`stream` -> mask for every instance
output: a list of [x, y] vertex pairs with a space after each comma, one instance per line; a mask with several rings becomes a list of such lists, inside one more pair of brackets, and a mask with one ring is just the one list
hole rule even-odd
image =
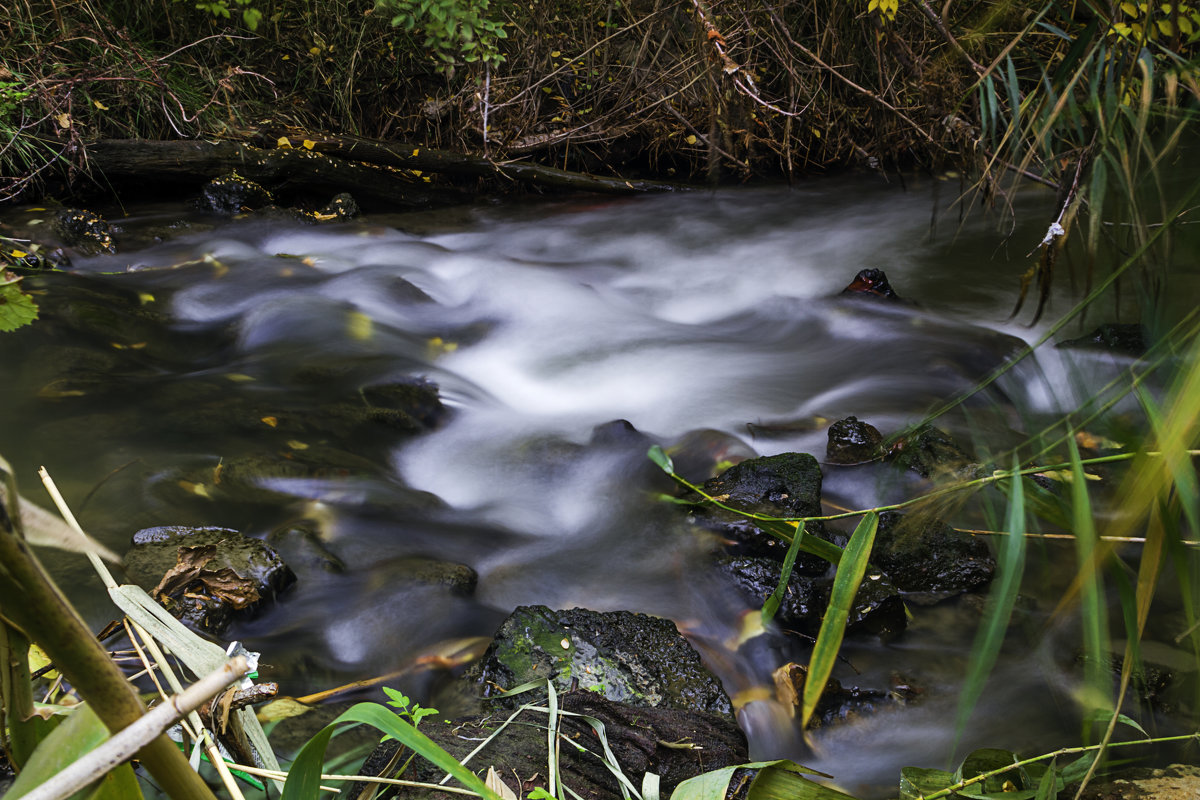
[[[89, 331], [111, 326], [111, 339], [78, 336], [52, 320], [3, 337], [1, 453], [15, 466], [26, 496], [41, 498], [35, 467], [45, 463], [92, 534], [122, 553], [135, 529], [166, 524], [220, 524], [256, 537], [302, 527], [312, 541], [280, 547], [300, 578], [282, 600], [229, 633], [263, 654], [263, 675], [292, 696], [403, 669], [394, 684], [450, 711], [459, 705], [443, 672], [417, 667], [488, 635], [516, 605], [643, 611], [671, 618], [693, 639], [731, 695], [768, 683], [776, 666], [805, 657], [803, 643], [781, 637], [736, 655], [719, 644], [734, 635], [748, 605], [710, 564], [711, 541], [684, 524], [679, 508], [655, 498], [672, 488], [619, 419], [703, 469], [725, 458], [807, 451], [823, 461], [829, 422], [854, 414], [888, 436], [987, 375], [1020, 341], [1032, 341], [1072, 305], [1065, 281], [1039, 327], [1008, 320], [1023, 272], [1055, 211], [1053, 195], [1031, 188], [1013, 195], [1013, 216], [999, 209], [958, 219], [958, 182], [915, 177], [903, 185], [871, 176], [831, 179], [785, 188], [736, 189], [623, 199], [577, 198], [369, 216], [362, 222], [317, 226], [271, 219], [215, 220], [180, 205], [131, 208], [119, 223], [118, 254], [73, 257], [73, 269], [99, 292], [119, 291], [169, 319], [158, 341], [143, 341], [137, 320], [87, 320]], [[1074, 553], [1049, 545], [1030, 554], [1033, 583], [1025, 612], [960, 742], [954, 732], [956, 704], [979, 616], [978, 604], [912, 605], [908, 632], [893, 640], [850, 638], [837, 677], [846, 685], [886, 689], [897, 674], [921, 689], [920, 703], [857, 717], [816, 732], [809, 747], [777, 704], [752, 702], [740, 715], [755, 758], [794, 757], [867, 800], [893, 794], [902, 765], [946, 767], [974, 746], [994, 746], [1030, 754], [1078, 741], [1069, 625], [1049, 620], [1056, 592], [1070, 575]], [[1046, 347], [938, 424], [981, 453], [998, 453], [1120, 372], [1127, 358]], [[436, 383], [444, 408], [432, 430], [416, 435], [313, 432], [284, 438], [259, 421], [311, 414], [375, 385], [416, 378]], [[914, 475], [878, 465], [825, 468], [824, 499], [836, 506], [862, 509], [928, 488]], [[262, 474], [243, 495], [213, 493], [202, 477], [261, 449], [288, 450], [298, 458], [328, 450], [334, 469]], [[97, 627], [113, 616], [82, 558], [42, 551], [53, 572]], [[408, 579], [412, 557], [467, 564], [479, 574], [475, 593], [463, 596]], [[837, 297], [863, 267], [882, 267], [907, 306]], [[951, 523], [985, 528], [978, 507]], [[7, 215], [27, 223], [41, 212], [25, 209]]]

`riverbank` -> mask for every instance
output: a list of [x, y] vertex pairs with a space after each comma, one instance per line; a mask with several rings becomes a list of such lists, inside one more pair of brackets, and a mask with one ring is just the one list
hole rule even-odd
[[[165, 178], [153, 158], [131, 179], [96, 142], [203, 142], [274, 147], [282, 138], [301, 150], [348, 137], [441, 151], [497, 164], [550, 168], [606, 179], [711, 184], [790, 179], [857, 166], [898, 177], [897, 169], [968, 171], [987, 197], [996, 197], [998, 176], [1011, 171], [1065, 190], [1094, 153], [1084, 151], [1090, 132], [1058, 123], [1053, 105], [1063, 91], [1096, 94], [1106, 86], [1070, 77], [1083, 50], [1099, 48], [1113, 60], [1140, 45], [1117, 31], [1126, 21], [1100, 19], [1087, 10], [1038, 14], [998, 2], [936, 12], [927, 4], [847, 3], [731, 4], [691, 0], [509, 4], [468, 3], [340, 2], [311, 6], [291, 0], [153, 4], [89, 0], [76, 4], [22, 3], [0, 23], [0, 125], [0, 201], [101, 194], [123, 187], [122, 200], [136, 200], [128, 188]], [[473, 192], [503, 192], [519, 185], [501, 170], [489, 175], [445, 162], [432, 166], [393, 165], [419, 184], [447, 184]], [[1174, 79], [1169, 105], [1194, 92], [1194, 77], [1184, 70]], [[1177, 25], [1174, 38], [1160, 36], [1158, 53], [1189, 52]], [[1121, 65], [1118, 78], [1132, 86], [1139, 76]]]

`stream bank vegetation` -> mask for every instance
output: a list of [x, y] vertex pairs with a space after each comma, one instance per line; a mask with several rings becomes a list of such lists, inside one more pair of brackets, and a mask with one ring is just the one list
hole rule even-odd
[[[294, 0], [55, 4], [18, 0], [0, 30], [0, 201], [27, 200], [46, 192], [109, 190], [97, 141], [215, 139], [320, 152], [347, 137], [436, 148], [498, 165], [525, 163], [604, 178], [712, 182], [803, 176], [856, 164], [898, 180], [908, 168], [958, 176], [962, 213], [981, 206], [1011, 215], [1014, 183], [1033, 180], [1057, 191], [1057, 214], [1033, 251], [1014, 315], [1035, 320], [1049, 311], [1051, 288], [1068, 266], [1081, 299], [1031, 351], [1061, 327], [1109, 308], [1139, 316], [1154, 344], [1118, 380], [1011, 451], [989, 454], [993, 475], [942, 486], [903, 505], [940, 508], [989, 494], [996, 505], [999, 567], [969, 666], [959, 726], [966, 726], [1008, 629], [1031, 549], [1046, 530], [1073, 537], [1077, 573], [1061, 597], [1061, 614], [1077, 619], [1082, 643], [1081, 747], [1023, 758], [1001, 751], [971, 754], [957, 772], [912, 768], [899, 777], [901, 797], [990, 796], [1046, 799], [1104, 767], [1122, 729], [1144, 742], [1195, 741], [1197, 734], [1151, 737], [1131, 713], [1129, 687], [1141, 680], [1141, 644], [1160, 592], [1180, 598], [1176, 650], [1200, 665], [1196, 545], [1200, 530], [1200, 487], [1194, 465], [1200, 438], [1200, 324], [1174, 269], [1194, 245], [1184, 227], [1198, 189], [1178, 174], [1184, 154], [1194, 147], [1200, 10], [1188, 3], [979, 3], [937, 8], [924, 1], [762, 3], [659, 0], [507, 3], [462, 0], [305, 3]], [[39, 569], [22, 537], [19, 494], [7, 468], [0, 532], [5, 749], [31, 785], [77, 758], [51, 738], [98, 741], [144, 717], [143, 701]], [[891, 506], [839, 515], [861, 519], [844, 550], [803, 533], [807, 518], [753, 518], [788, 544], [790, 560], [803, 549], [839, 565], [833, 599], [814, 649], [800, 709], [810, 717], [838, 654], [848, 605], [869, 561], [878, 514]], [[420, 709], [363, 704], [338, 720], [371, 724], [457, 777], [468, 792], [493, 800], [502, 789], [451, 758], [419, 731]], [[211, 790], [161, 729], [137, 745], [138, 760], [172, 797], [212, 797]], [[59, 702], [35, 703], [29, 666], [32, 639], [96, 714], [93, 722]], [[761, 763], [750, 793], [761, 796], [846, 797], [807, 780], [793, 766]], [[329, 727], [301, 751], [287, 779], [286, 797], [316, 797]], [[32, 323], [37, 313], [14, 271], [0, 279], [0, 329]], [[502, 188], [510, 178], [400, 164], [416, 181]], [[138, 796], [127, 752], [92, 796]], [[1111, 409], [1133, 398], [1144, 422], [1138, 437], [1119, 440]], [[677, 799], [724, 797], [731, 773], [681, 785]], [[145, 628], [156, 615], [111, 585], [122, 609]], [[226, 668], [222, 653], [207, 652], [189, 666], [196, 677]], [[1092, 468], [1120, 464], [1101, 508]], [[631, 796], [652, 800], [658, 792], [627, 775]], [[243, 764], [245, 774], [283, 781], [283, 772]], [[1098, 441], [1118, 443], [1123, 452], [1090, 456]], [[548, 770], [554, 775], [555, 724], [548, 724]], [[682, 483], [665, 453], [651, 451], [657, 464]], [[36, 753], [60, 753], [42, 774]], [[205, 724], [194, 720], [191, 736], [205, 745]], [[227, 776], [232, 797], [251, 791]], [[552, 780], [547, 795], [566, 798]]]

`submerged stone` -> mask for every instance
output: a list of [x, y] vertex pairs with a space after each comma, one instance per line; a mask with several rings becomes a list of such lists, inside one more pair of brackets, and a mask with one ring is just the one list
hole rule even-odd
[[1062, 348], [1076, 348], [1102, 350], [1137, 357], [1144, 355], [1147, 348], [1145, 328], [1140, 324], [1104, 323], [1084, 336], [1060, 342], [1055, 346]]
[[214, 179], [202, 188], [198, 204], [201, 209], [224, 215], [231, 215], [264, 207], [274, 202], [271, 193], [258, 183], [242, 177], [235, 172]]
[[732, 706], [719, 681], [704, 667], [697, 652], [684, 639], [670, 620], [632, 612], [597, 612], [584, 609], [552, 610], [543, 606], [519, 606], [501, 626], [481, 662], [469, 672], [486, 697], [532, 681], [552, 681], [557, 691], [565, 692], [574, 687], [596, 692], [607, 699], [644, 707], [683, 709], [720, 715], [732, 720]]
[[243, 535], [236, 530], [214, 527], [165, 526], [140, 530], [133, 536], [133, 546], [124, 557], [124, 567], [130, 578], [160, 600], [171, 613], [193, 628], [219, 636], [237, 616], [249, 615], [295, 582], [295, 576], [274, 550], [263, 542]]
[[[723, 503], [739, 510], [766, 516], [787, 518], [819, 516], [822, 475], [817, 460], [809, 454], [785, 453], [742, 461], [704, 484], [705, 491]], [[731, 552], [736, 555], [765, 556], [782, 560], [789, 544], [782, 535], [789, 537], [795, 528], [791, 523], [774, 523], [753, 519], [711, 506], [698, 512], [697, 522], [712, 528], [732, 540]], [[801, 552], [796, 562], [796, 572], [818, 576], [826, 571], [829, 563], [818, 557]], [[822, 521], [806, 523], [807, 534], [828, 540]]]
[[[878, 570], [871, 570], [864, 578], [847, 620], [848, 632], [874, 634], [889, 638], [903, 631], [906, 625], [906, 616], [903, 602], [894, 584]], [[793, 571], [774, 621], [782, 628], [809, 635], [817, 635], [832, 592], [832, 581], [828, 576], [816, 577]], [[737, 557], [718, 560], [718, 567], [732, 579], [750, 606], [761, 608], [778, 584], [782, 569], [781, 563], [770, 558], [756, 557]]]
[[844, 295], [894, 301], [900, 301], [901, 299], [892, 288], [884, 271], [876, 268], [868, 268], [860, 271], [840, 294]]
[[955, 594], [975, 590], [987, 585], [992, 579], [996, 566], [987, 544], [968, 534], [960, 533], [939, 520], [901, 514], [896, 512], [881, 513], [871, 562], [886, 571], [901, 591], [942, 594]]
[[910, 470], [925, 478], [934, 478], [946, 475], [956, 479], [967, 479], [975, 477], [980, 468], [971, 455], [946, 432], [931, 425], [923, 425], [895, 443], [885, 457], [900, 468]]
[[90, 255], [102, 252], [111, 253], [116, 251], [111, 229], [109, 223], [99, 215], [85, 209], [64, 209], [56, 216], [56, 227], [66, 244], [79, 248]]
[[881, 454], [882, 435], [873, 425], [859, 421], [854, 415], [835, 422], [829, 427], [826, 460], [831, 463], [845, 465], [856, 464], [877, 459]]

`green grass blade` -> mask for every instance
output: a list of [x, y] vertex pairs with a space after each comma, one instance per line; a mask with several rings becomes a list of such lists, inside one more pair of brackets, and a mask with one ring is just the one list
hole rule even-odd
[[[1085, 661], [1084, 710], [1101, 709], [1111, 710], [1111, 680], [1106, 655], [1108, 651], [1108, 625], [1103, 588], [1103, 574], [1100, 561], [1099, 544], [1083, 466], [1074, 436], [1069, 436], [1068, 441], [1071, 463], [1072, 484], [1071, 489], [1073, 524], [1080, 586], [1080, 607]], [[1085, 741], [1091, 732], [1085, 728]]]
[[787, 591], [788, 584], [793, 571], [795, 561], [805, 537], [805, 528], [804, 524], [799, 524], [794, 533], [783, 562], [779, 581], [775, 589], [765, 602], [761, 612], [762, 623], [765, 628], [770, 624], [778, 610]]
[[[971, 661], [961, 694], [956, 725], [956, 741], [961, 738], [962, 733], [995, 663], [1005, 636], [1020, 585], [1024, 567], [1026, 519], [1022, 478], [1014, 476], [1009, 497], [1007, 518], [1005, 528], [1008, 533], [998, 555], [998, 577], [993, 583], [983, 623], [978, 631], [973, 647]], [[1019, 463], [1014, 456], [1014, 472], [1019, 470]]]
[[801, 707], [801, 730], [807, 726], [833, 669], [842, 642], [849, 613], [867, 567], [879, 522], [879, 516], [873, 512], [866, 515], [859, 523], [847, 544], [838, 567], [831, 596], [809, 663]]
[[300, 751], [292, 765], [283, 792], [283, 800], [314, 800], [318, 799], [321, 770], [326, 748], [337, 726], [348, 722], [369, 724], [400, 742], [441, 769], [449, 773], [467, 788], [486, 800], [501, 800], [497, 794], [486, 786], [482, 780], [441, 747], [386, 707], [376, 703], [359, 703], [349, 709], [309, 740]]

